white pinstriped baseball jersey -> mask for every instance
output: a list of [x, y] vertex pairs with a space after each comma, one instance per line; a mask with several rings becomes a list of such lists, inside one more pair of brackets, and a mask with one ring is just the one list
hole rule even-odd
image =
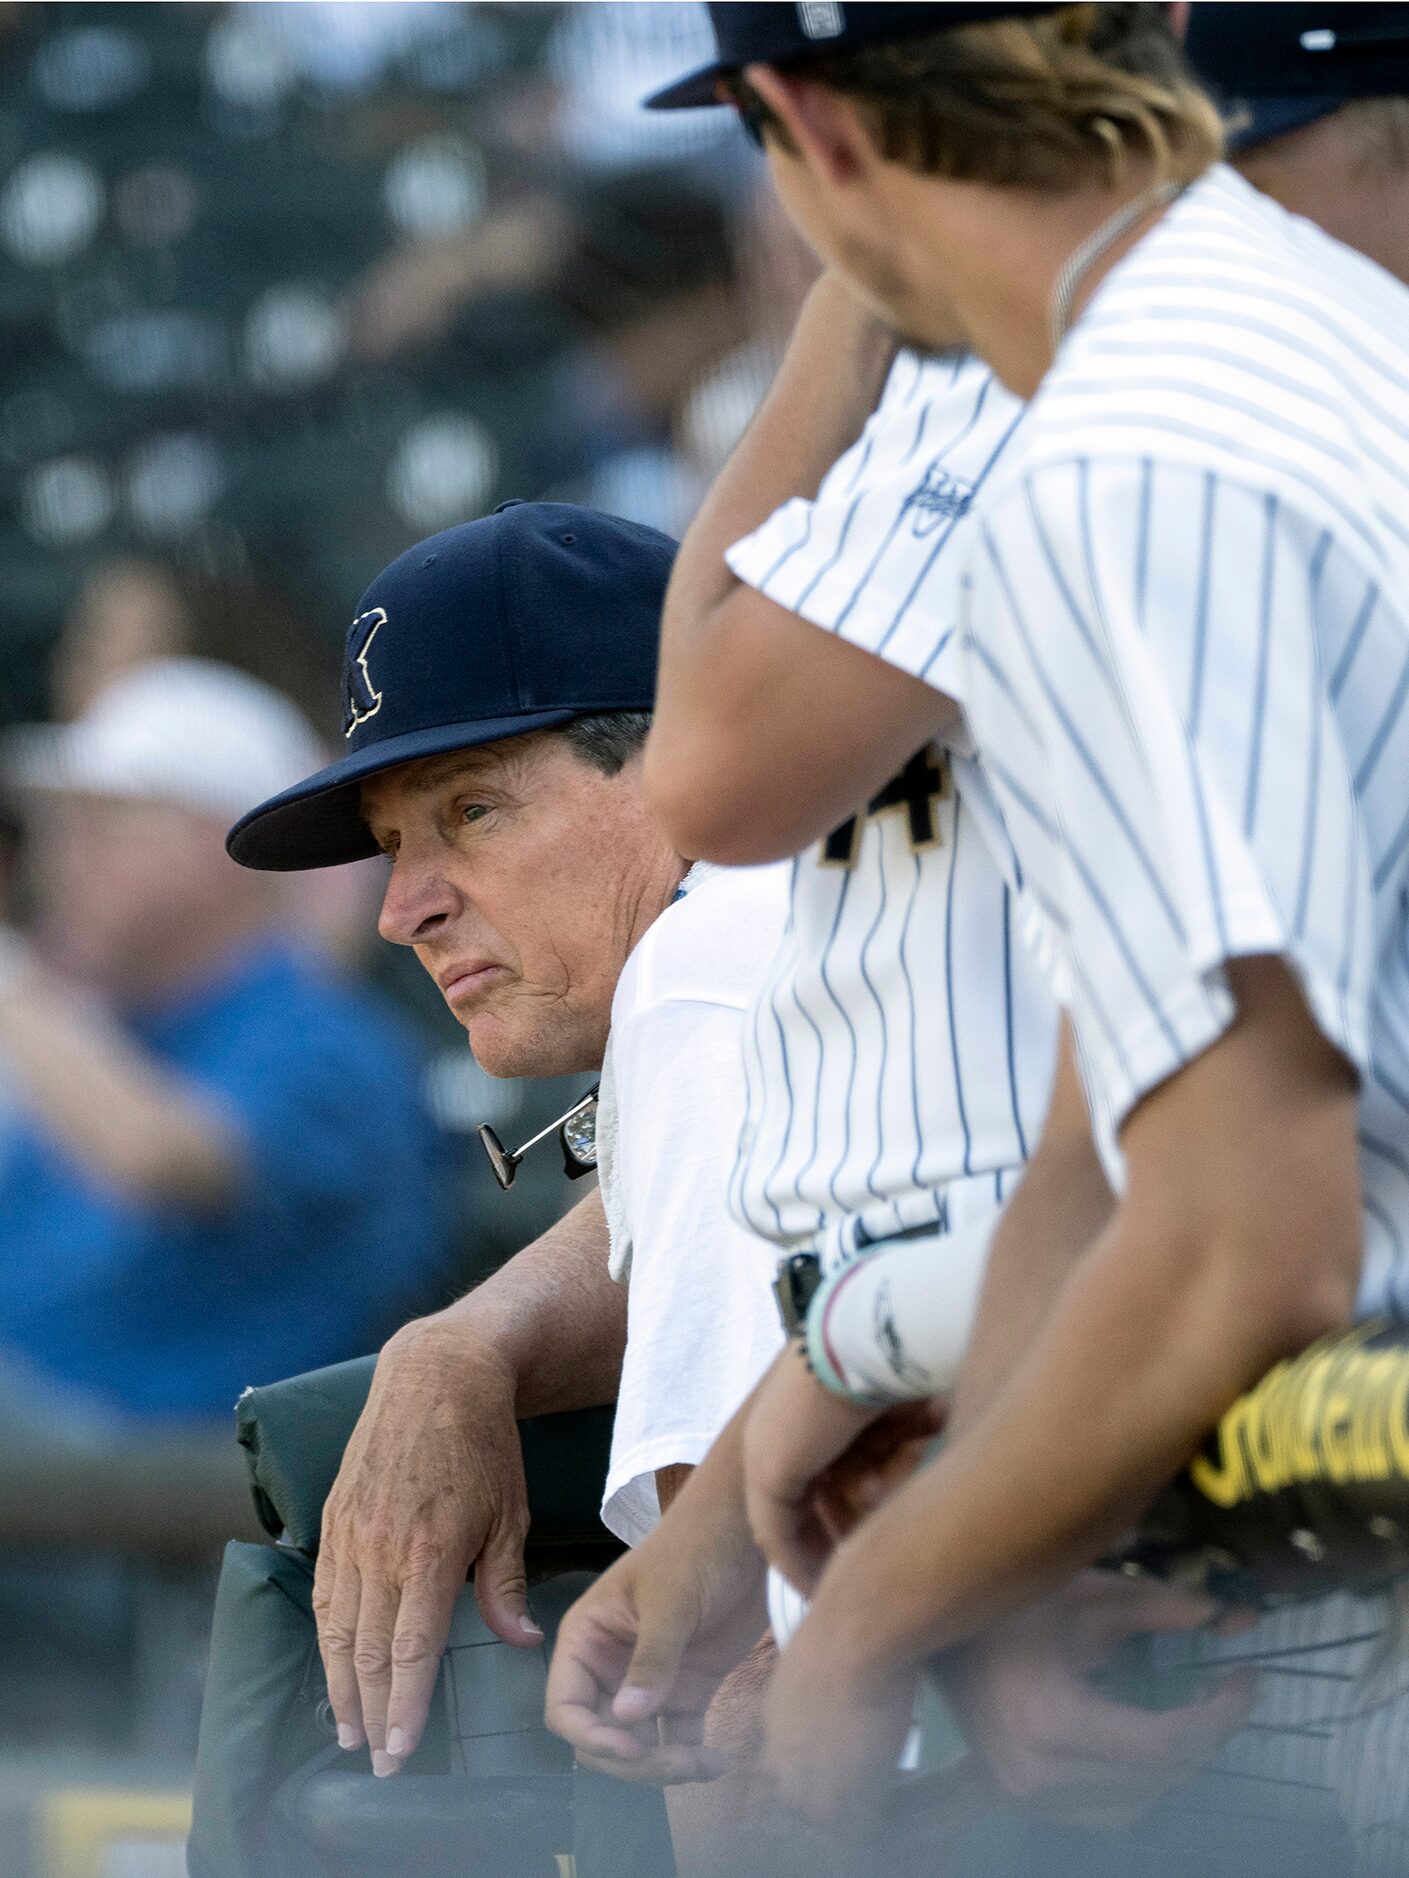
[[1409, 291], [1220, 167], [1196, 184], [1103, 282], [1026, 415], [970, 533], [970, 585], [960, 634], [937, 618], [886, 654], [962, 696], [978, 757], [1006, 825], [1024, 929], [1073, 1019], [1098, 1142], [1113, 1181], [1123, 1176], [1116, 1130], [1140, 1096], [1218, 1037], [1233, 1015], [1221, 962], [1235, 956], [1276, 953], [1293, 964], [1320, 1027], [1358, 1069], [1366, 1247], [1362, 1307], [1409, 1312]]
[[[1010, 893], [948, 780], [942, 757], [926, 751], [851, 824], [795, 861], [787, 937], [755, 1000], [746, 1031], [748, 1102], [730, 1200], [739, 1219], [761, 1234], [786, 1243], [821, 1234], [844, 1251], [913, 1226], [960, 1221], [1005, 1199], [1035, 1141], [1050, 1089], [1054, 1036], [1052, 1001], [1016, 940]], [[733, 572], [768, 598], [871, 650], [910, 617], [953, 620], [959, 597], [955, 540], [969, 530], [968, 509], [1011, 433], [1022, 408], [974, 361], [924, 362], [902, 354], [859, 441], [829, 472], [813, 501], [792, 500], [727, 555]]]

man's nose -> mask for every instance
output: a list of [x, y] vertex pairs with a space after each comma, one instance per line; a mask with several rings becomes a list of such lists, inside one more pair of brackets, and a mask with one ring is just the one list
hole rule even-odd
[[459, 896], [440, 872], [427, 861], [414, 859], [403, 851], [394, 858], [378, 922], [380, 935], [389, 942], [411, 946], [426, 942], [460, 911]]

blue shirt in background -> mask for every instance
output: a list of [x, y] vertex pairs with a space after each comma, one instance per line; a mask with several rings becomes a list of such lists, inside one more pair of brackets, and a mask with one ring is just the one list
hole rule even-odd
[[248, 1181], [227, 1212], [200, 1214], [136, 1203], [91, 1178], [73, 1157], [19, 1110], [0, 1160], [0, 1342], [53, 1378], [115, 1411], [142, 1416], [227, 1416], [240, 1390], [368, 1350], [393, 1314], [448, 1262], [449, 1212], [444, 1148], [422, 1105], [418, 1054], [379, 998], [329, 976], [291, 950], [272, 945], [241, 955], [216, 981], [129, 1022], [129, 1034], [217, 1102], [245, 1137]]

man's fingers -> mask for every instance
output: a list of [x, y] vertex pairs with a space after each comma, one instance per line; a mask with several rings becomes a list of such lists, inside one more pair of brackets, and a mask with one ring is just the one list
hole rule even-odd
[[1167, 1730], [1165, 1744], [1170, 1761], [1182, 1761], [1186, 1767], [1202, 1763], [1220, 1743], [1245, 1723], [1257, 1698], [1259, 1682], [1255, 1671], [1240, 1667], [1213, 1678], [1208, 1688], [1191, 1702], [1173, 1710], [1164, 1711], [1155, 1718]]
[[354, 1658], [360, 1605], [360, 1576], [351, 1561], [343, 1561], [321, 1591], [316, 1577], [314, 1596], [318, 1640], [328, 1687], [329, 1703], [337, 1724], [339, 1744], [346, 1749], [361, 1747], [366, 1737]]
[[382, 1775], [396, 1772], [396, 1765], [385, 1752], [386, 1714], [392, 1683], [392, 1641], [396, 1628], [399, 1594], [384, 1581], [363, 1580], [353, 1658], [357, 1679], [363, 1724], [372, 1754], [373, 1772]]
[[672, 1746], [657, 1747], [633, 1759], [621, 1760], [610, 1755], [579, 1752], [577, 1758], [584, 1766], [619, 1779], [659, 1785], [671, 1785], [713, 1781], [729, 1771], [734, 1764], [730, 1757], [721, 1750], [704, 1747], [691, 1748]]
[[1256, 1678], [1240, 1671], [1221, 1677], [1192, 1701], [1176, 1708], [1159, 1711], [1093, 1698], [1082, 1705], [1080, 1750], [1070, 1758], [1070, 1777], [1074, 1783], [1090, 1777], [1089, 1761], [1117, 1767], [1142, 1767], [1151, 1771], [1164, 1784], [1171, 1784], [1204, 1759], [1245, 1720], [1255, 1698]]
[[1212, 1597], [1149, 1578], [1127, 1578], [1109, 1573], [1092, 1573], [1087, 1576], [1082, 1614], [1087, 1627], [1113, 1646], [1138, 1633], [1163, 1633], [1200, 1628], [1213, 1623], [1221, 1608]]
[[524, 1555], [524, 1533], [502, 1524], [490, 1534], [476, 1564], [474, 1579], [478, 1604], [485, 1621], [502, 1641], [520, 1647], [532, 1647], [542, 1643], [545, 1635], [529, 1613]]
[[612, 1716], [618, 1721], [633, 1723], [655, 1716], [662, 1711], [675, 1684], [684, 1650], [690, 1638], [685, 1625], [675, 1617], [655, 1617], [647, 1610], [641, 1614], [637, 1636], [618, 1689], [611, 1705]]
[[575, 1620], [571, 1612], [561, 1630], [549, 1669], [545, 1702], [546, 1725], [581, 1753], [606, 1751], [601, 1732], [607, 1733], [626, 1758], [635, 1758], [642, 1745], [626, 1728], [614, 1724], [609, 1717], [610, 1704], [628, 1660], [628, 1646], [588, 1620]]
[[423, 1733], [458, 1594], [458, 1582], [420, 1580], [404, 1587], [391, 1645], [391, 1680], [385, 1718], [385, 1752], [400, 1763], [416, 1750]]

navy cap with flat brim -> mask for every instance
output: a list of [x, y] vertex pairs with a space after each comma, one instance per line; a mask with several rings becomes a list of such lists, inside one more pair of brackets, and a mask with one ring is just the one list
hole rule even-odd
[[848, 49], [923, 36], [981, 20], [1057, 10], [1054, 4], [931, 4], [918, 0], [893, 5], [889, 0], [802, 0], [800, 4], [755, 4], [745, 0], [707, 6], [716, 39], [718, 58], [644, 99], [645, 108], [659, 110], [719, 105], [718, 82], [752, 63], [786, 65]]
[[368, 858], [379, 851], [361, 814], [361, 786], [368, 778], [411, 762], [554, 728], [578, 716], [650, 709], [654, 701], [661, 608], [676, 545], [659, 531], [572, 504], [516, 503], [416, 545], [383, 570], [366, 590], [348, 635], [343, 671], [345, 756], [242, 816], [227, 836], [227, 851], [243, 866], [272, 871], [315, 869]]

